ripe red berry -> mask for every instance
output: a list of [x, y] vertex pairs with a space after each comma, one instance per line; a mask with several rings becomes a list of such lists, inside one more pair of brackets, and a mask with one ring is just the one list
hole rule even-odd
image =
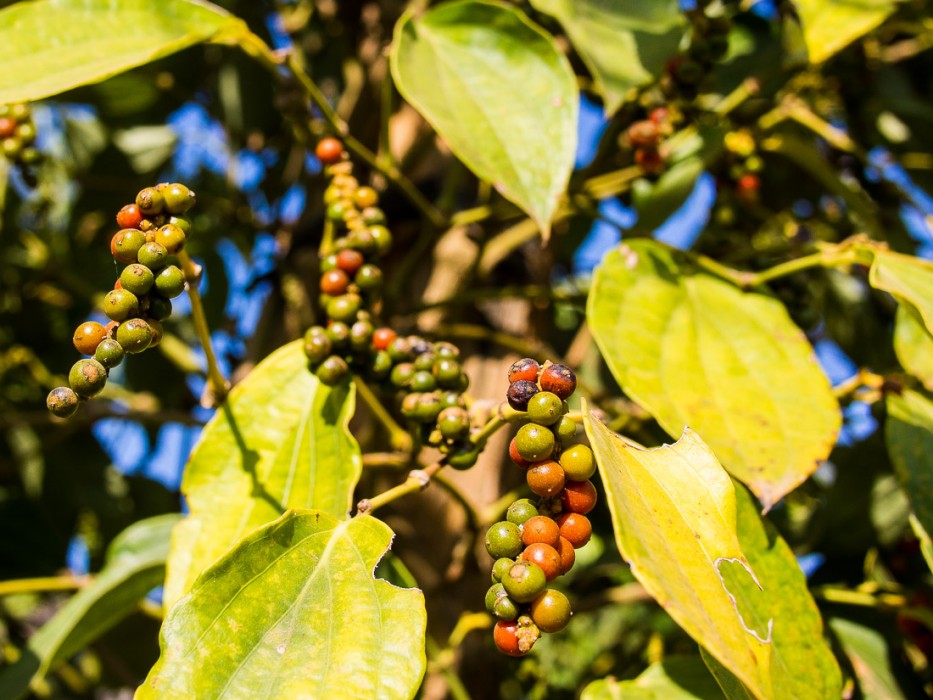
[[137, 205], [135, 203], [126, 205], [120, 209], [116, 216], [116, 220], [119, 226], [123, 229], [134, 229], [138, 228], [144, 216]]
[[516, 621], [500, 621], [496, 623], [493, 634], [495, 645], [501, 652], [510, 656], [523, 656], [528, 652], [520, 650], [519, 639], [517, 634], [518, 626]]
[[670, 118], [670, 113], [667, 107], [656, 107], [650, 112], [649, 117], [650, 120], [657, 125], [661, 125], [667, 123]]
[[522, 542], [527, 546], [536, 543], [543, 543], [553, 547], [558, 544], [561, 533], [560, 527], [556, 521], [549, 517], [538, 515], [530, 518], [522, 524]]
[[360, 268], [364, 262], [364, 258], [362, 254], [355, 250], [346, 249], [340, 251], [336, 257], [336, 263], [338, 268], [342, 270], [348, 275], [353, 276]]
[[565, 573], [572, 569], [575, 562], [575, 553], [573, 545], [565, 537], [560, 537], [557, 549], [560, 556], [562, 568], [562, 573]]
[[14, 119], [8, 117], [0, 118], [0, 138], [8, 138], [13, 136], [15, 132], [17, 124]]
[[538, 362], [531, 358], [523, 358], [512, 364], [508, 372], [508, 379], [510, 384], [520, 380], [524, 380], [536, 383], [540, 367]]
[[564, 510], [569, 512], [583, 514], [589, 513], [595, 506], [597, 499], [597, 493], [595, 487], [590, 480], [585, 481], [567, 481], [561, 494], [561, 499]]
[[647, 174], [658, 174], [663, 170], [664, 164], [663, 159], [658, 151], [653, 148], [640, 148], [635, 151], [634, 155], [636, 164], [640, 166]]
[[542, 390], [551, 392], [557, 395], [560, 399], [565, 400], [575, 391], [576, 385], [576, 377], [573, 371], [564, 365], [558, 364], [552, 364], [547, 367], [541, 372], [539, 382]]
[[632, 147], [639, 148], [655, 148], [660, 140], [660, 132], [656, 123], [650, 120], [639, 120], [630, 125], [627, 132], [627, 138]]
[[396, 338], [397, 336], [396, 332], [390, 328], [385, 327], [376, 329], [373, 333], [372, 340], [373, 348], [378, 351], [386, 350]]
[[540, 542], [529, 544], [522, 552], [520, 558], [525, 561], [531, 562], [539, 566], [545, 574], [546, 581], [550, 581], [559, 576], [565, 571], [559, 552], [553, 546]]
[[533, 463], [528, 461], [521, 457], [521, 456], [518, 452], [516, 444], [516, 439], [513, 437], [509, 445], [509, 455], [512, 460], [519, 468], [527, 470], [531, 467]]
[[317, 158], [325, 165], [331, 165], [340, 161], [343, 156], [343, 145], [338, 139], [331, 137], [327, 137], [318, 142], [315, 151]]
[[574, 548], [579, 548], [585, 545], [589, 540], [592, 534], [592, 526], [588, 518], [584, 515], [573, 512], [567, 512], [560, 515], [556, 521], [559, 526], [559, 536], [570, 542]]
[[340, 269], [334, 269], [323, 273], [320, 280], [320, 290], [324, 293], [331, 296], [338, 296], [345, 293], [350, 282], [350, 279], [346, 272]]
[[84, 355], [93, 355], [98, 345], [106, 336], [107, 332], [104, 326], [98, 322], [88, 321], [80, 325], [75, 331], [73, 338], [73, 343], [78, 352]]
[[563, 470], [555, 460], [547, 459], [533, 464], [526, 474], [526, 480], [530, 489], [537, 495], [546, 498], [557, 496], [565, 484], [565, 476]]

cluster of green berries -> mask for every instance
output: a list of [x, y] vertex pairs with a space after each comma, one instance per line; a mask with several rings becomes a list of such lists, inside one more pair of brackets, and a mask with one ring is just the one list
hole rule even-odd
[[666, 107], [661, 106], [651, 110], [647, 118], [634, 121], [623, 134], [622, 141], [633, 150], [634, 161], [649, 175], [658, 175], [663, 171], [665, 164], [665, 156], [661, 146], [664, 139], [672, 134], [674, 130], [670, 110]]
[[467, 468], [475, 463], [480, 449], [468, 441], [471, 423], [463, 395], [469, 382], [460, 362], [460, 351], [455, 345], [445, 342], [432, 343], [418, 336], [400, 337], [393, 329], [378, 325], [383, 277], [378, 261], [391, 247], [392, 239], [374, 189], [360, 185], [352, 173], [352, 166], [340, 142], [332, 137], [320, 141], [315, 151], [332, 179], [324, 194], [326, 216], [339, 234], [334, 243], [334, 250], [321, 260], [320, 305], [327, 319], [326, 325], [314, 325], [304, 335], [304, 348], [312, 369], [324, 385], [334, 386], [344, 381], [354, 372], [391, 393], [400, 394], [400, 409], [403, 416], [416, 425], [422, 442], [438, 448], [447, 455], [447, 463], [456, 468]]
[[22, 165], [34, 165], [40, 160], [41, 155], [34, 145], [36, 137], [36, 130], [29, 105], [22, 103], [7, 105], [0, 105], [0, 149], [7, 160]]
[[696, 96], [700, 85], [713, 68], [714, 64], [727, 54], [729, 46], [728, 36], [732, 28], [732, 18], [724, 12], [725, 8], [720, 3], [698, 3], [697, 8], [686, 13], [691, 23], [687, 47], [684, 51], [668, 61], [661, 86], [669, 98], [680, 96], [691, 99]]
[[487, 552], [495, 561], [492, 571], [492, 585], [485, 598], [486, 609], [498, 619], [494, 628], [494, 641], [499, 651], [512, 656], [522, 656], [530, 650], [542, 632], [558, 632], [567, 625], [572, 613], [569, 599], [559, 591], [547, 588], [547, 583], [570, 570], [575, 562], [575, 550], [589, 542], [593, 527], [586, 515], [595, 507], [597, 492], [591, 480], [596, 468], [593, 452], [588, 446], [574, 441], [577, 425], [567, 414], [566, 400], [575, 390], [576, 378], [572, 370], [561, 364], [546, 364], [542, 367], [534, 359], [526, 358], [513, 364], [509, 371], [508, 402], [515, 410], [527, 412], [528, 422], [519, 429], [509, 448], [511, 460], [526, 473], [526, 482], [536, 498], [517, 500], [508, 507], [505, 520], [493, 524], [487, 532], [485, 542]]
[[158, 345], [163, 335], [162, 322], [172, 314], [172, 299], [184, 292], [186, 281], [176, 256], [184, 247], [191, 232], [191, 222], [182, 216], [195, 204], [195, 193], [181, 183], [166, 183], [140, 190], [134, 202], [121, 208], [115, 217], [120, 229], [111, 239], [110, 250], [116, 262], [123, 266], [113, 288], [104, 296], [103, 311], [111, 320], [106, 326], [94, 321], [83, 322], [74, 332], [74, 347], [82, 354], [91, 357], [75, 362], [69, 374], [69, 387], [57, 387], [48, 394], [47, 407], [55, 416], [68, 417], [77, 410], [79, 400], [92, 398], [104, 388], [110, 369], [120, 364], [126, 354], [136, 354]]

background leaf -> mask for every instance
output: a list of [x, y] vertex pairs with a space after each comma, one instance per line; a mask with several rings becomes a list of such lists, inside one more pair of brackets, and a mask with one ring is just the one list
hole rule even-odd
[[247, 31], [244, 23], [221, 8], [200, 0], [161, 0], [155, 3], [144, 0], [122, 0], [118, 3], [71, 0], [38, 0], [31, 2], [18, 2], [0, 11], [0, 44], [4, 47], [0, 55], [0, 104], [37, 100], [89, 83], [96, 82], [225, 33], [230, 35]]
[[684, 17], [676, 0], [663, 0], [647, 3], [632, 1], [627, 2], [600, 0], [532, 0], [531, 4], [537, 10], [555, 17], [561, 24], [592, 75], [598, 92], [603, 96], [606, 115], [611, 115], [621, 106], [628, 91], [651, 81], [661, 73], [667, 60], [676, 52], [684, 30]]
[[927, 330], [921, 318], [915, 308], [907, 304], [900, 304], [896, 312], [894, 336], [894, 348], [900, 363], [905, 370], [920, 380], [928, 391], [933, 391], [933, 338]]
[[686, 257], [652, 241], [637, 239], [609, 253], [596, 272], [586, 314], [595, 339], [609, 367], [622, 389], [652, 414], [669, 434], [676, 437], [687, 425], [700, 432], [729, 472], [749, 486], [767, 509], [812, 474], [833, 448], [841, 420], [838, 405], [803, 333], [792, 322], [782, 304], [764, 295], [742, 292], [734, 286], [706, 274], [690, 274]]
[[891, 667], [891, 651], [884, 637], [877, 631], [842, 618], [831, 618], [829, 625], [838, 638], [850, 662], [858, 680], [859, 688], [865, 700], [902, 700], [906, 697], [901, 690]]
[[914, 513], [927, 532], [933, 531], [933, 403], [926, 396], [911, 390], [904, 390], [901, 395], [891, 394], [886, 397], [887, 416], [886, 429], [886, 440], [890, 457], [903, 488], [909, 499]]
[[872, 245], [870, 249], [874, 256], [869, 272], [869, 283], [875, 288], [888, 292], [898, 299], [912, 305], [924, 323], [928, 332], [933, 334], [933, 262], [883, 249]]
[[406, 16], [397, 24], [391, 57], [392, 75], [402, 95], [427, 119], [455, 153], [478, 177], [491, 183], [503, 195], [525, 210], [536, 222], [546, 240], [549, 234], [550, 222], [569, 179], [575, 157], [578, 96], [573, 70], [550, 36], [519, 11], [502, 4], [477, 0], [454, 0], [431, 9], [419, 17]]
[[137, 521], [115, 538], [108, 550], [107, 562], [91, 583], [68, 600], [49, 621], [44, 624], [30, 640], [18, 662], [0, 673], [0, 697], [13, 700], [25, 696], [32, 680], [46, 675], [77, 652], [98, 638], [135, 610], [142, 599], [154, 588], [163, 582], [171, 530], [181, 517], [176, 514], [168, 514]]
[[257, 700], [285, 698], [413, 698], [426, 667], [424, 598], [418, 589], [401, 589], [373, 577], [373, 569], [391, 541], [391, 529], [368, 515], [343, 521], [317, 511], [289, 512], [276, 521], [251, 533], [199, 578], [192, 591], [167, 616], [161, 636], [162, 655], [135, 696], [139, 699], [249, 697]]
[[619, 681], [611, 677], [592, 682], [582, 692], [580, 700], [721, 700], [722, 692], [699, 657], [684, 657], [670, 656], [650, 666], [634, 680]]
[[313, 508], [338, 518], [346, 518], [361, 469], [360, 448], [346, 427], [355, 408], [355, 394], [352, 383], [328, 389], [309, 370], [301, 341], [292, 342], [268, 356], [233, 390], [224, 405], [208, 423], [186, 466], [182, 488], [192, 514], [180, 523], [173, 535], [166, 587], [167, 608], [188, 591], [198, 575], [246, 533], [279, 517], [287, 508]]
[[896, 2], [889, 0], [794, 0], [803, 28], [804, 37], [811, 63], [821, 63], [883, 22], [895, 10]]

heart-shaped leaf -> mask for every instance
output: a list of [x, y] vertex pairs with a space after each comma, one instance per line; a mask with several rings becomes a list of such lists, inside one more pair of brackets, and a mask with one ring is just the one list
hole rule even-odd
[[379, 520], [366, 516], [344, 520], [316, 511], [289, 512], [246, 536], [201, 576], [190, 593], [169, 612], [161, 633], [161, 657], [135, 695], [138, 700], [241, 698], [276, 700], [283, 698], [409, 699], [414, 696], [426, 668], [424, 595], [418, 589], [403, 589], [373, 578], [373, 570], [391, 542], [392, 531]]
[[491, 183], [501, 194], [521, 207], [534, 219], [546, 240], [549, 234], [551, 220], [572, 171], [575, 156], [578, 95], [574, 73], [552, 37], [511, 6], [482, 0], [456, 0], [439, 5], [418, 16], [406, 15], [396, 26], [391, 58], [392, 75], [402, 95], [429, 121], [458, 157], [480, 178]]
[[588, 303], [587, 318], [603, 357], [622, 389], [651, 413], [671, 436], [678, 436], [687, 424], [702, 434], [729, 472], [749, 486], [767, 509], [811, 475], [832, 450], [841, 421], [840, 409], [803, 333], [792, 322], [782, 304], [762, 294], [747, 293], [713, 276], [689, 271], [688, 257], [651, 240], [635, 239], [608, 254], [596, 272]]
[[167, 608], [188, 591], [198, 575], [247, 532], [273, 520], [290, 508], [314, 508], [339, 518], [346, 517], [362, 467], [359, 446], [346, 428], [355, 408], [355, 395], [352, 384], [331, 388], [324, 386], [310, 370], [300, 340], [282, 347], [265, 359], [236, 387], [205, 428], [187, 464], [181, 487], [192, 514], [180, 523], [173, 534], [166, 587]]
[[822, 640], [820, 616], [790, 549], [773, 529], [766, 528], [750, 496], [733, 482], [698, 435], [688, 429], [677, 443], [648, 451], [622, 439], [589, 415], [584, 404], [584, 422], [606, 492], [619, 552], [632, 567], [632, 572], [671, 617], [758, 698], [839, 698], [841, 686], [840, 674], [829, 649]]
[[31, 682], [54, 670], [78, 651], [94, 641], [137, 609], [140, 601], [154, 588], [163, 582], [171, 529], [179, 520], [179, 514], [169, 514], [137, 521], [115, 538], [108, 549], [106, 564], [89, 585], [70, 598], [30, 639], [19, 661], [0, 673], [0, 697], [15, 700], [26, 695]]
[[170, 54], [202, 41], [248, 33], [245, 23], [224, 10], [203, 0], [121, 0], [117, 2], [90, 2], [75, 0], [37, 0], [30, 2], [16, 2], [0, 12], [0, 104], [35, 100], [57, 94], [78, 86], [98, 81]]
[[684, 31], [685, 19], [676, 0], [656, 0], [652, 2], [607, 2], [603, 0], [532, 0], [531, 4], [537, 10], [555, 17], [562, 25], [593, 76], [597, 91], [603, 95], [606, 115], [612, 115], [618, 109], [631, 89], [650, 82], [661, 73], [667, 60], [676, 53]]
[[897, 0], [793, 0], [803, 26], [804, 39], [811, 63], [821, 63], [883, 22], [895, 10]]

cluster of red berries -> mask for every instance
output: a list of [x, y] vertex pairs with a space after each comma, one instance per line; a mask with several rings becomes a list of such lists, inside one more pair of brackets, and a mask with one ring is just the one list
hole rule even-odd
[[505, 520], [493, 524], [486, 533], [486, 550], [495, 561], [492, 571], [493, 584], [485, 596], [486, 609], [498, 619], [494, 629], [494, 640], [499, 651], [512, 656], [522, 656], [530, 650], [542, 632], [558, 632], [567, 625], [572, 613], [569, 599], [559, 591], [547, 588], [547, 583], [570, 570], [575, 562], [575, 550], [589, 542], [593, 527], [586, 515], [595, 507], [597, 492], [591, 480], [596, 468], [592, 450], [584, 444], [573, 442], [578, 426], [567, 414], [566, 400], [576, 389], [576, 377], [568, 367], [558, 364], [539, 365], [534, 359], [526, 358], [513, 364], [509, 371], [508, 403], [517, 410], [527, 412], [528, 422], [519, 429], [509, 448], [511, 460], [526, 473], [526, 482], [536, 499], [519, 499], [508, 507]]
[[110, 369], [120, 364], [126, 354], [140, 353], [159, 344], [163, 333], [162, 322], [172, 314], [171, 299], [184, 292], [186, 279], [175, 258], [184, 247], [191, 232], [191, 222], [182, 216], [195, 204], [195, 193], [181, 183], [164, 183], [140, 190], [134, 202], [121, 208], [116, 217], [120, 229], [111, 240], [110, 249], [115, 261], [123, 267], [113, 289], [104, 296], [103, 311], [112, 320], [106, 326], [95, 321], [83, 322], [75, 331], [73, 341], [75, 348], [82, 354], [91, 357], [75, 362], [69, 374], [69, 387], [57, 387], [47, 396], [47, 407], [55, 416], [68, 417], [76, 411], [80, 400], [93, 397], [104, 388]]
[[22, 165], [33, 165], [40, 160], [41, 155], [34, 145], [36, 134], [36, 129], [32, 119], [31, 108], [26, 104], [20, 103], [9, 105], [0, 105], [0, 149], [5, 157], [10, 161]]
[[641, 167], [647, 175], [658, 175], [663, 171], [665, 163], [665, 156], [661, 147], [662, 141], [673, 133], [673, 126], [669, 109], [665, 107], [656, 107], [651, 111], [646, 119], [637, 120], [630, 125], [624, 134], [623, 139], [628, 146], [633, 149], [633, 156], [635, 163]]
[[321, 260], [320, 306], [327, 320], [326, 325], [314, 325], [304, 335], [304, 348], [312, 369], [324, 385], [334, 386], [346, 380], [352, 372], [382, 386], [385, 391], [399, 394], [401, 414], [416, 426], [422, 442], [438, 448], [447, 455], [447, 463], [456, 468], [466, 468], [475, 463], [480, 450], [468, 440], [472, 423], [462, 395], [469, 383], [460, 363], [460, 351], [455, 345], [445, 342], [432, 343], [418, 336], [401, 337], [392, 329], [378, 324], [383, 278], [378, 259], [390, 250], [392, 241], [376, 191], [369, 186], [361, 186], [352, 173], [352, 165], [339, 140], [328, 137], [319, 142], [315, 153], [332, 179], [324, 194], [327, 218], [338, 233], [331, 252]]

